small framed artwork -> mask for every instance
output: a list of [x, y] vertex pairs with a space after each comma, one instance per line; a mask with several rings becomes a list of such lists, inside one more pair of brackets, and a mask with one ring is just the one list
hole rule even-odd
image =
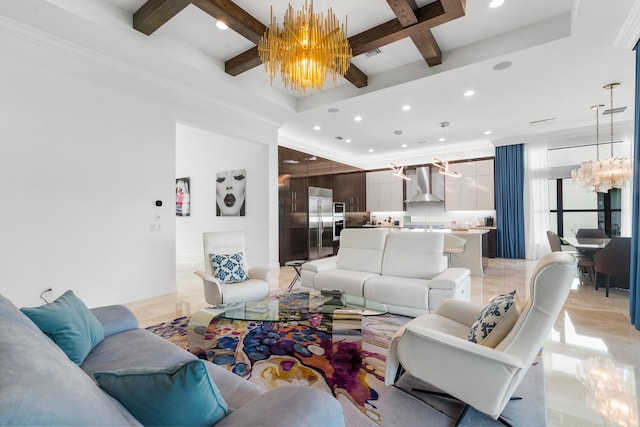
[[176, 179], [176, 216], [190, 216], [190, 178], [188, 177]]
[[245, 216], [246, 200], [245, 201], [246, 189], [246, 169], [240, 169], [216, 173], [216, 216]]

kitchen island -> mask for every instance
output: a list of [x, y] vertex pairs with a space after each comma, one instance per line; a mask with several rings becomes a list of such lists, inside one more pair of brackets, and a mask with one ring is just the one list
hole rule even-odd
[[483, 238], [487, 239], [490, 228], [474, 228], [456, 229], [442, 228], [426, 229], [422, 227], [414, 227], [409, 229], [405, 228], [402, 230], [417, 232], [415, 231], [431, 232], [450, 233], [466, 241], [464, 252], [450, 255], [450, 267], [461, 267], [468, 268], [473, 276], [483, 276], [483, 271], [486, 267], [488, 262], [487, 254], [483, 254]]
[[471, 270], [471, 275], [478, 276], [483, 276], [483, 271], [489, 261], [483, 252], [483, 237], [489, 233], [489, 229], [477, 228], [476, 229], [460, 230], [448, 230], [458, 237], [466, 240], [465, 248], [464, 252], [451, 255], [450, 267], [464, 267]]

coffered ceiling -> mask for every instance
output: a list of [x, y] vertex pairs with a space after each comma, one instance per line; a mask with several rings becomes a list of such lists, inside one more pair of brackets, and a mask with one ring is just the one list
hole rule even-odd
[[[197, 81], [202, 91], [215, 93], [222, 100], [239, 108], [250, 109], [281, 124], [279, 140], [282, 145], [364, 168], [384, 167], [390, 160], [398, 164], [428, 163], [433, 156], [455, 158], [491, 154], [494, 144], [542, 139], [555, 139], [554, 135], [581, 134], [587, 139], [593, 132], [593, 116], [589, 107], [599, 102], [608, 105], [608, 93], [601, 86], [614, 80], [621, 83], [615, 94], [616, 106], [628, 106], [625, 112], [614, 115], [617, 123], [629, 122], [633, 116], [634, 54], [616, 41], [636, 0], [506, 0], [500, 8], [489, 8], [490, 0], [377, 0], [313, 0], [316, 12], [332, 8], [339, 21], [348, 16], [348, 35], [354, 51], [353, 71], [334, 86], [329, 80], [323, 92], [304, 96], [283, 88], [276, 79], [271, 86], [264, 68], [256, 61], [256, 42], [269, 20], [270, 7], [280, 23], [289, 1], [215, 0], [47, 0], [51, 3], [92, 23], [98, 35], [101, 31], [132, 43], [119, 45], [124, 55], [130, 49], [129, 61], [136, 57], [149, 70], [149, 58], [169, 59], [190, 72], [204, 76], [205, 85]], [[451, 122], [446, 131], [447, 144], [437, 141], [444, 134], [440, 122]], [[224, 32], [216, 27], [217, 20], [226, 21], [230, 28]], [[304, 4], [304, 0], [290, 0], [297, 10]], [[174, 73], [172, 78], [179, 82], [187, 73]], [[78, 39], [88, 44], [86, 34], [77, 33]], [[377, 48], [377, 54], [366, 54]]]

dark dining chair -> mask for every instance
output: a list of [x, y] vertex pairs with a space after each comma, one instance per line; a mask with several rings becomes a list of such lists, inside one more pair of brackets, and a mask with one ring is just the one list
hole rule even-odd
[[606, 274], [606, 296], [609, 297], [609, 289], [611, 285], [611, 277], [615, 277], [615, 287], [628, 288], [630, 277], [630, 264], [631, 238], [627, 237], [614, 237], [605, 247], [594, 254], [593, 260], [596, 277], [595, 289], [598, 290], [598, 274]]
[[552, 252], [557, 252], [562, 251], [561, 239], [560, 238], [555, 232], [548, 230], [547, 232], [547, 236], [550, 248]]
[[576, 234], [576, 238], [608, 238], [608, 237], [604, 231], [600, 229], [591, 229], [581, 228], [577, 230]]
[[[587, 275], [592, 283], [595, 279], [593, 260], [589, 257], [582, 254], [577, 251], [573, 247], [569, 247], [573, 250], [567, 250], [566, 252], [573, 254], [577, 261], [579, 277], [581, 284], [584, 284], [584, 277]], [[552, 252], [558, 252], [563, 251], [562, 240], [559, 235], [549, 229], [547, 232], [547, 236], [550, 248]]]

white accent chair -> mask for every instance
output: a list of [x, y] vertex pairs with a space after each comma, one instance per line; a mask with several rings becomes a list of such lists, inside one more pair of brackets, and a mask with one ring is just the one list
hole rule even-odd
[[[205, 299], [208, 304], [216, 305], [240, 302], [257, 301], [265, 299], [268, 295], [270, 290], [270, 269], [265, 267], [248, 268], [245, 246], [245, 237], [243, 231], [223, 231], [219, 232], [209, 232], [203, 233], [203, 240], [205, 272], [198, 271], [194, 273], [203, 279]], [[243, 265], [249, 279], [241, 282], [226, 284], [215, 278], [211, 263], [211, 254], [234, 254], [243, 253]]]
[[465, 301], [450, 299], [445, 301], [432, 313], [415, 318], [395, 334], [389, 346], [385, 381], [388, 386], [394, 384], [405, 370], [412, 376], [441, 390], [449, 397], [462, 401], [466, 406], [456, 425], [460, 423], [469, 406], [494, 418], [498, 419], [540, 350], [564, 304], [576, 273], [576, 260], [571, 254], [564, 252], [552, 252], [539, 261], [530, 279], [530, 296], [510, 332], [494, 349], [467, 340], [470, 328], [484, 307]]

